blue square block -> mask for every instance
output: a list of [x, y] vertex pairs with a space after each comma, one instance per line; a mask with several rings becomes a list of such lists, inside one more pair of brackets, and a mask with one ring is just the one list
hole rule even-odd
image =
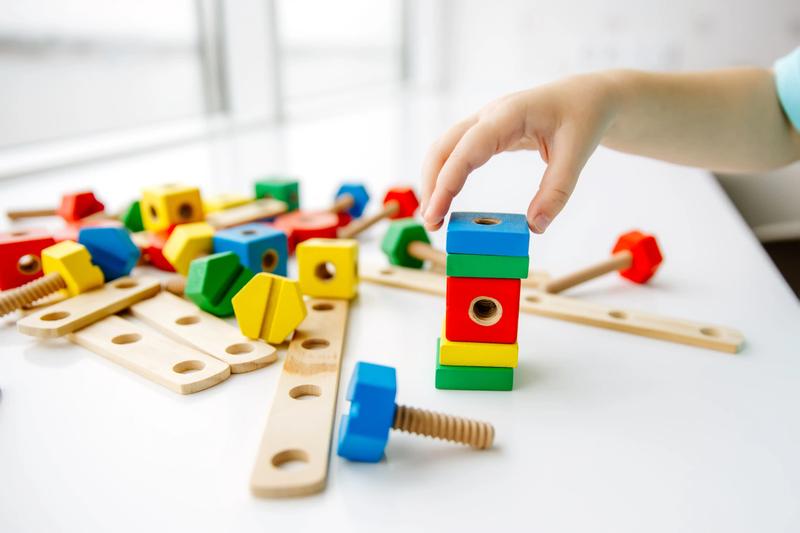
[[462, 254], [507, 256], [528, 256], [530, 233], [525, 215], [516, 214], [481, 212], [453, 212], [451, 216], [447, 227], [446, 246], [447, 253]]
[[230, 251], [238, 256], [242, 265], [254, 272], [267, 272], [282, 276], [287, 276], [287, 268], [288, 248], [286, 234], [279, 230], [259, 223], [251, 223], [218, 231], [214, 236], [213, 241], [214, 253]]
[[106, 282], [128, 275], [139, 260], [140, 250], [133, 242], [127, 229], [123, 227], [96, 226], [82, 228], [78, 235], [78, 242], [87, 248], [91, 256], [92, 263], [101, 269]]

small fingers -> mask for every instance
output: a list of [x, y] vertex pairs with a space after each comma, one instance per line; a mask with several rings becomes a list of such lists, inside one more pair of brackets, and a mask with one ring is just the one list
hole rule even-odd
[[445, 162], [458, 142], [469, 128], [477, 122], [477, 117], [472, 116], [454, 125], [431, 146], [426, 155], [422, 169], [421, 206], [420, 212], [424, 213], [429, 203], [431, 195], [435, 188], [438, 176]]

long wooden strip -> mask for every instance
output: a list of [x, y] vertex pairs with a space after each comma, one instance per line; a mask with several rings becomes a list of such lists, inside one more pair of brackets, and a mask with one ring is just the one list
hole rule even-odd
[[68, 339], [148, 379], [180, 394], [189, 394], [206, 389], [223, 381], [230, 376], [230, 368], [227, 364], [193, 348], [178, 343], [150, 329], [146, 328], [117, 316], [112, 315], [104, 318], [85, 328], [70, 334]]
[[244, 373], [269, 365], [277, 360], [277, 350], [265, 342], [249, 339], [241, 335], [239, 329], [216, 317], [197, 308], [194, 304], [168, 292], [162, 292], [154, 297], [142, 301], [130, 307], [132, 314], [153, 328], [183, 343], [193, 347], [230, 365], [232, 373]]
[[139, 301], [157, 294], [160, 289], [160, 283], [156, 278], [139, 277], [135, 278], [123, 277], [108, 283], [101, 287], [51, 305], [28, 315], [17, 322], [18, 330], [25, 334], [43, 338], [63, 336], [124, 309]]
[[[290, 344], [271, 410], [267, 422], [251, 479], [251, 490], [254, 495], [264, 497], [285, 497], [306, 495], [321, 491], [326, 484], [344, 338], [350, 302], [342, 300], [310, 299], [308, 303], [308, 315], [297, 329]], [[286, 468], [286, 463], [303, 462], [300, 468]]]
[[274, 199], [268, 198], [259, 200], [243, 205], [206, 215], [206, 222], [217, 229], [222, 229], [276, 216], [286, 212], [288, 208], [287, 203]]
[[[730, 353], [738, 353], [744, 342], [744, 337], [739, 331], [723, 326], [668, 318], [648, 313], [627, 310], [545, 293], [541, 291], [526, 289], [522, 291], [520, 310], [527, 313], [653, 338]], [[440, 273], [396, 267], [378, 267], [371, 265], [360, 265], [359, 276], [364, 281], [442, 296], [445, 296], [445, 279]]]

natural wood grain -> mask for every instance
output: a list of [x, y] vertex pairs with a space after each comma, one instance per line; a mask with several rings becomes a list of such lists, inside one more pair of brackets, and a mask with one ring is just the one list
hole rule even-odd
[[602, 261], [560, 277], [550, 280], [541, 288], [546, 292], [555, 294], [606, 274], [612, 272], [624, 269], [630, 267], [633, 260], [633, 254], [628, 250], [623, 250]]
[[377, 213], [359, 218], [354, 220], [346, 226], [339, 228], [337, 235], [340, 238], [354, 238], [361, 233], [367, 230], [367, 229], [381, 220], [394, 216], [400, 208], [400, 204], [396, 201], [388, 201]]
[[222, 229], [276, 216], [285, 213], [288, 208], [287, 203], [271, 198], [265, 198], [246, 204], [221, 211], [207, 214], [205, 221], [216, 229]]

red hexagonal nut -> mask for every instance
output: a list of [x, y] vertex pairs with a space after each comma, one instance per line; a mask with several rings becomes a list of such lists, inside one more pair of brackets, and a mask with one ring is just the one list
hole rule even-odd
[[60, 205], [57, 210], [57, 214], [65, 220], [69, 222], [74, 222], [93, 214], [104, 210], [104, 204], [95, 197], [94, 193], [90, 191], [82, 192], [64, 195]]
[[389, 190], [386, 194], [383, 201], [385, 207], [389, 202], [394, 201], [398, 202], [399, 208], [395, 214], [389, 217], [393, 219], [408, 218], [413, 216], [419, 206], [419, 202], [413, 190], [409, 187], [396, 187]]
[[630, 252], [632, 256], [631, 267], [619, 271], [620, 275], [634, 282], [642, 284], [647, 282], [655, 273], [663, 259], [655, 237], [638, 231], [632, 231], [622, 235], [618, 240], [613, 249], [614, 254], [626, 250]]

